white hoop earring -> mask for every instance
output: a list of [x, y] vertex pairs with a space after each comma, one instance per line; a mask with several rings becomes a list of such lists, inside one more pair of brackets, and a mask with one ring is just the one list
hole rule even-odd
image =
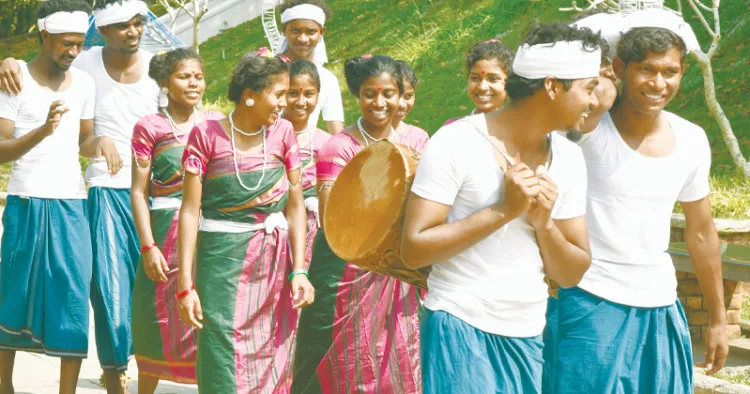
[[245, 105], [249, 107], [252, 107], [255, 103], [254, 99], [250, 98], [249, 98], [245, 101]]
[[162, 87], [160, 91], [158, 101], [159, 99], [159, 107], [163, 108], [167, 107], [169, 102], [168, 97], [169, 90], [165, 87]]

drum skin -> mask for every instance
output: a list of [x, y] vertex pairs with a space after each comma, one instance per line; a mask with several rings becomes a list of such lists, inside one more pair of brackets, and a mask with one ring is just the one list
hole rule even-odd
[[390, 276], [421, 288], [427, 288], [426, 280], [430, 271], [430, 267], [414, 270], [404, 265], [400, 257], [400, 242], [406, 202], [413, 182], [419, 157], [419, 153], [412, 149], [386, 140], [382, 140], [367, 147], [358, 153], [342, 170], [330, 190], [323, 219], [326, 238], [333, 252], [339, 257], [366, 270]]

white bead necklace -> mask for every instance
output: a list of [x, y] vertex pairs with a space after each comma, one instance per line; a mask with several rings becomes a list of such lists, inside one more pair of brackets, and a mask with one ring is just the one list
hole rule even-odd
[[[176, 123], [165, 106], [162, 110], [168, 120], [173, 133], [174, 138], [181, 144], [187, 142], [184, 140], [180, 140], [177, 134], [178, 127]], [[193, 116], [193, 126], [194, 128], [197, 124], [198, 112], [194, 107]]]
[[308, 133], [310, 129], [310, 127], [309, 127], [304, 130], [299, 132], [295, 131], [295, 133], [298, 137], [306, 133], [311, 134], [309, 135], [310, 145], [310, 153], [312, 162], [314, 163], [316, 162], [314, 152], [315, 152], [314, 145], [314, 138], [315, 134], [313, 133]]
[[[369, 144], [368, 138], [374, 142], [378, 142], [384, 139], [385, 138], [375, 138], [370, 135], [363, 127], [361, 122], [362, 122], [363, 117], [360, 117], [357, 122], [358, 128], [363, 139], [364, 139], [366, 148]], [[391, 132], [393, 132], [393, 128], [391, 124]]]
[[[257, 190], [260, 186], [265, 176], [267, 163], [266, 158], [266, 127], [264, 124], [258, 132], [246, 133], [235, 127], [233, 120], [234, 111], [232, 111], [228, 118], [231, 128], [231, 141], [233, 153], [233, 158], [236, 177], [241, 187], [246, 190], [251, 192]], [[263, 162], [262, 173], [257, 185], [253, 188], [249, 188], [243, 183], [239, 174], [239, 170], [237, 160], [237, 155], [235, 141], [235, 136], [234, 132], [235, 130], [246, 136], [254, 136], [262, 133], [262, 143], [261, 150], [263, 153]]]

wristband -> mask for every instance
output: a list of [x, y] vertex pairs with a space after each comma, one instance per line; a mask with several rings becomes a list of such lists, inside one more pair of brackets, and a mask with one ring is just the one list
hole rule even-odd
[[292, 271], [288, 277], [288, 280], [291, 282], [292, 279], [296, 276], [300, 274], [304, 274], [309, 280], [309, 273], [307, 269], [299, 269], [297, 270]]
[[141, 247], [140, 252], [141, 254], [146, 252], [157, 246], [156, 242], [152, 243], [152, 244]]
[[176, 298], [179, 300], [186, 297], [188, 295], [194, 290], [194, 285], [191, 285], [190, 288], [187, 289], [181, 292], [177, 293]]

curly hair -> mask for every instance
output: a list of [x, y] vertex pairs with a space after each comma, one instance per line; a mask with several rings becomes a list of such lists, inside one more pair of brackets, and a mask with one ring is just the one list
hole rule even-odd
[[355, 97], [359, 96], [360, 89], [366, 80], [372, 77], [387, 73], [394, 77], [400, 94], [404, 92], [403, 76], [401, 69], [395, 60], [388, 56], [379, 55], [370, 57], [354, 57], [347, 60], [344, 66], [345, 77], [349, 90]]
[[177, 67], [182, 61], [190, 59], [195, 59], [202, 65], [202, 60], [198, 54], [191, 49], [185, 48], [179, 48], [170, 51], [155, 55], [150, 59], [148, 75], [157, 82], [168, 80], [171, 74], [175, 71]]
[[618, 43], [617, 52], [618, 57], [626, 64], [630, 62], [639, 62], [644, 60], [647, 56], [649, 52], [662, 54], [674, 48], [679, 50], [681, 57], [681, 62], [683, 62], [687, 52], [686, 46], [683, 40], [678, 35], [671, 31], [663, 28], [649, 27], [633, 28], [623, 36]]
[[319, 74], [317, 68], [314, 63], [304, 59], [299, 59], [294, 61], [289, 64], [289, 69], [290, 79], [298, 76], [305, 75], [309, 77], [312, 81], [318, 91], [320, 91], [321, 87], [320, 79]]
[[[549, 44], [562, 41], [582, 41], [584, 50], [589, 51], [594, 51], [600, 48], [600, 44], [601, 38], [599, 33], [593, 33], [589, 28], [580, 28], [572, 27], [565, 23], [559, 22], [544, 24], [534, 21], [527, 28], [527, 33], [522, 41], [521, 45], [527, 44], [531, 46], [541, 44]], [[544, 86], [544, 79], [530, 79], [522, 77], [513, 73], [509, 76], [506, 86], [506, 91], [508, 96], [512, 100], [531, 96], [538, 90]], [[565, 90], [569, 90], [572, 85], [573, 80], [561, 79], [557, 79], [562, 83]]]
[[409, 64], [402, 60], [397, 60], [396, 62], [400, 70], [403, 77], [403, 81], [410, 83], [415, 90], [418, 86], [419, 80], [415, 73], [413, 69]]
[[243, 93], [246, 89], [250, 89], [255, 92], [261, 92], [277, 80], [281, 75], [290, 73], [288, 64], [278, 57], [271, 57], [259, 56], [254, 50], [244, 55], [234, 70], [228, 89], [228, 99], [236, 103], [240, 102]]
[[333, 13], [330, 7], [322, 0], [284, 0], [280, 7], [280, 12], [282, 13], [288, 9], [296, 6], [304, 4], [308, 4], [316, 6], [320, 8], [324, 11], [326, 17], [326, 21], [328, 21], [333, 17]]
[[480, 42], [473, 45], [469, 50], [466, 56], [466, 63], [468, 72], [470, 72], [475, 63], [481, 60], [497, 60], [502, 70], [506, 75], [510, 75], [512, 71], [512, 65], [514, 54], [512, 50], [499, 40], [491, 40], [490, 41]]
[[85, 0], [49, 0], [41, 2], [37, 10], [37, 19], [41, 19], [57, 12], [69, 12], [82, 11], [91, 14], [91, 3]]

